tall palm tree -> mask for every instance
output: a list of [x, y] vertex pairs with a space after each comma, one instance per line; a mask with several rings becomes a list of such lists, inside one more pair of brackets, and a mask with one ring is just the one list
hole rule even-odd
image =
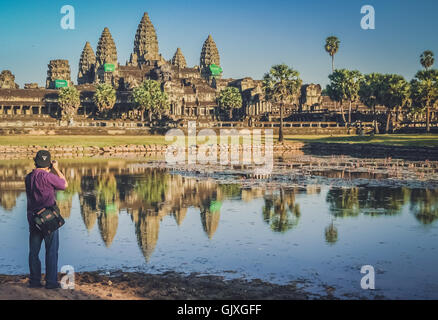
[[134, 89], [132, 95], [132, 99], [137, 109], [141, 111], [141, 120], [144, 121], [144, 111], [148, 111], [149, 118], [149, 122], [152, 123], [152, 115], [155, 114], [161, 116], [170, 106], [168, 95], [162, 90], [161, 85], [158, 81], [152, 80], [145, 80], [140, 86]]
[[433, 66], [435, 60], [434, 59], [434, 54], [432, 51], [428, 50], [427, 50], [423, 52], [420, 57], [420, 61], [421, 65], [425, 68], [426, 71], [430, 70], [428, 69]]
[[332, 60], [332, 74], [334, 71], [334, 57], [337, 52], [338, 52], [340, 45], [340, 40], [335, 36], [329, 36], [328, 38], [327, 36], [326, 42], [324, 47], [327, 53], [331, 56]]
[[269, 72], [264, 75], [263, 84], [263, 89], [268, 100], [274, 103], [279, 103], [280, 107], [280, 117], [279, 142], [283, 142], [284, 138], [283, 133], [283, 108], [285, 104], [292, 103], [300, 92], [302, 81], [299, 77], [299, 72], [283, 64], [272, 66]]
[[366, 106], [372, 110], [373, 114], [374, 129], [374, 133], [378, 134], [379, 132], [378, 120], [376, 112], [376, 107], [381, 103], [382, 91], [383, 86], [385, 79], [384, 75], [379, 73], [366, 74], [360, 83], [360, 88], [358, 93], [361, 102]]
[[65, 119], [69, 121], [69, 123], [72, 121], [81, 103], [79, 91], [73, 86], [67, 87], [59, 89], [58, 99], [58, 103], [61, 110], [61, 115], [62, 119]]
[[331, 74], [329, 76], [330, 83], [327, 85], [326, 90], [330, 98], [335, 102], [339, 102], [340, 106], [340, 110], [344, 124], [346, 123], [343, 105], [345, 101], [349, 103], [348, 124], [351, 124], [352, 103], [357, 101], [359, 95], [360, 83], [363, 77], [361, 73], [357, 70], [337, 69]]
[[438, 70], [433, 69], [426, 71], [419, 71], [411, 82], [411, 97], [413, 101], [413, 107], [422, 113], [426, 112], [426, 132], [430, 132], [430, 114], [431, 108], [433, 108], [438, 100]]
[[110, 84], [102, 83], [104, 84], [99, 84], [96, 89], [96, 91], [93, 97], [93, 100], [96, 105], [101, 116], [108, 116], [108, 112], [113, 108], [116, 102], [116, 91]]

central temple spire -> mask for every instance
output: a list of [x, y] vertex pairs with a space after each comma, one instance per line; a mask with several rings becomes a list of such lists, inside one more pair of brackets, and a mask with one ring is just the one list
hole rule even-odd
[[159, 53], [159, 49], [157, 37], [155, 29], [148, 15], [148, 13], [144, 13], [143, 17], [138, 27], [134, 43], [134, 52], [131, 56], [131, 64], [137, 62], [139, 65], [149, 63], [147, 62], [161, 60]]
[[117, 72], [118, 66], [116, 45], [108, 28], [104, 28], [104, 29], [98, 43], [96, 54], [96, 71], [95, 73], [97, 82], [102, 83], [102, 82], [109, 83], [114, 82], [114, 76]]

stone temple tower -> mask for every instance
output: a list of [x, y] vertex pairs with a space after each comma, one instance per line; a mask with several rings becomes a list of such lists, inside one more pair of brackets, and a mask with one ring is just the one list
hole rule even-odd
[[82, 84], [93, 83], [95, 78], [95, 73], [96, 57], [92, 48], [89, 42], [86, 42], [85, 46], [83, 50], [80, 58], [78, 78], [78, 84], [80, 85]]
[[46, 81], [46, 89], [53, 89], [65, 86], [71, 86], [71, 73], [69, 64], [69, 60], [52, 60], [49, 62]]
[[154, 62], [163, 60], [159, 53], [159, 49], [157, 37], [155, 29], [147, 13], [144, 14], [138, 27], [134, 43], [134, 51], [131, 55], [130, 64], [133, 65], [143, 65], [141, 64], [153, 65]]
[[[210, 79], [212, 74], [211, 73], [210, 66], [213, 65], [220, 67], [220, 59], [219, 52], [215, 42], [210, 34], [203, 45], [201, 54], [200, 58], [200, 62], [201, 76], [206, 79]], [[220, 76], [215, 76], [218, 77]]]
[[99, 40], [96, 53], [95, 78], [95, 83], [107, 83], [111, 84], [115, 86], [118, 72], [117, 49], [114, 41], [110, 32], [108, 28], [105, 28]]
[[186, 68], [187, 65], [186, 62], [185, 58], [180, 48], [177, 48], [177, 50], [174, 55], [171, 61], [171, 64], [179, 68]]

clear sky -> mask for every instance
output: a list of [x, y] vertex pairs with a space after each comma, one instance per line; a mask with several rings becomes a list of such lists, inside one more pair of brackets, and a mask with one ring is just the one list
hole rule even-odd
[[[9, 69], [15, 75], [17, 84], [36, 82], [44, 86], [49, 59], [69, 59], [72, 72], [72, 80], [76, 83], [79, 58], [85, 42], [89, 41], [95, 50], [103, 27], [109, 28], [116, 43], [119, 62], [124, 65], [132, 51], [136, 29], [144, 11], [148, 12], [157, 32], [161, 54], [168, 60], [172, 57], [177, 47], [181, 47], [189, 66], [198, 65], [202, 44], [210, 32], [218, 45], [225, 77], [239, 78], [249, 76], [259, 80], [272, 64], [285, 63], [299, 71], [305, 83], [327, 83], [327, 77], [331, 70], [330, 58], [323, 48], [325, 38], [330, 35], [337, 35], [341, 41], [341, 48], [335, 59], [336, 67], [341, 68], [357, 69], [364, 73], [376, 72], [401, 74], [410, 80], [420, 67], [419, 56], [427, 48], [438, 54], [438, 0], [279, 0], [260, 1], [256, 0], [172, 0], [136, 1], [66, 0], [10, 1], [0, 0], [0, 70]], [[376, 30], [363, 30], [360, 26], [362, 15], [359, 11], [363, 5], [373, 5], [376, 12]], [[59, 26], [62, 16], [60, 12], [62, 5], [73, 5], [76, 16], [76, 30], [64, 30]]]

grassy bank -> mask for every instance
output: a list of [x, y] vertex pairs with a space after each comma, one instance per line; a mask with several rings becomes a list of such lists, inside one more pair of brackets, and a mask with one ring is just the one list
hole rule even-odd
[[165, 144], [164, 136], [77, 136], [79, 135], [71, 136], [0, 136], [0, 145], [23, 146], [30, 146], [34, 145], [43, 146], [70, 146], [70, 145], [86, 147], [95, 146], [99, 147], [116, 146], [130, 144], [137, 145], [160, 144]]
[[373, 144], [393, 146], [406, 146], [429, 147], [438, 147], [438, 134], [424, 134], [420, 135], [416, 134], [415, 135], [405, 134], [393, 134], [391, 135], [360, 136], [323, 136], [319, 135], [311, 136], [285, 136], [285, 140], [288, 142], [298, 141], [303, 142], [335, 143], [356, 144]]
[[[130, 144], [138, 145], [157, 144], [159, 145], [166, 144], [164, 136], [157, 136], [152, 136], [0, 136], [0, 145], [23, 146], [29, 146], [33, 145], [44, 146], [60, 146], [71, 145], [87, 147], [92, 146], [104, 147], [107, 146], [116, 146]], [[401, 134], [399, 135], [391, 135], [361, 136], [352, 136], [306, 135], [289, 135], [285, 136], [286, 142], [318, 142], [322, 143], [373, 144], [400, 146], [415, 146], [438, 147], [438, 134], [427, 134], [417, 135]]]

